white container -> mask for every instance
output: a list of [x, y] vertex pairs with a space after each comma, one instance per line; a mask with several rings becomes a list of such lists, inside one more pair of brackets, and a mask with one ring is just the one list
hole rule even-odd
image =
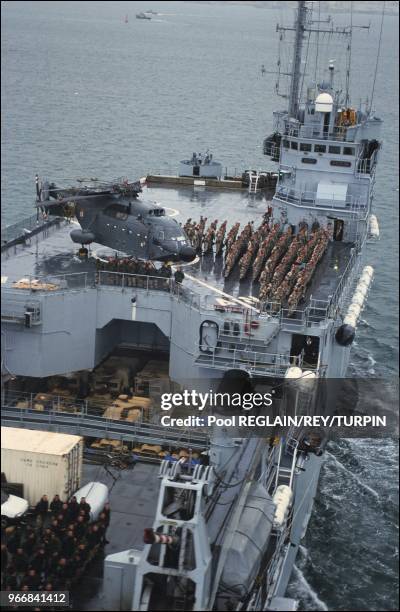
[[79, 436], [7, 427], [1, 427], [1, 454], [2, 472], [4, 472], [8, 482], [22, 483], [24, 487], [24, 498], [28, 500], [30, 505], [35, 505], [43, 495], [47, 495], [50, 501], [55, 494], [59, 494], [62, 501], [66, 500], [79, 488], [81, 480], [83, 456], [83, 438]]
[[74, 493], [79, 504], [83, 496], [91, 508], [90, 515], [91, 521], [96, 521], [108, 500], [109, 496], [109, 492], [108, 488], [105, 484], [98, 482], [90, 482]]

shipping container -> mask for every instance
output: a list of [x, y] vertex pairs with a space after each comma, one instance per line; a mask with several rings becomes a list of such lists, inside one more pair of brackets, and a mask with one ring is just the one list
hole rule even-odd
[[83, 455], [83, 438], [79, 436], [49, 432], [6, 427], [1, 427], [1, 457], [2, 471], [9, 482], [23, 483], [24, 497], [31, 505], [35, 505], [43, 495], [47, 495], [50, 501], [55, 494], [59, 494], [63, 501], [68, 499], [80, 486], [81, 482]]

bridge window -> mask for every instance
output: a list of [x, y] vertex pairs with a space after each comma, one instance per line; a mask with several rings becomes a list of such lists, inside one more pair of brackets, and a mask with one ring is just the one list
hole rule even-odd
[[319, 144], [315, 144], [314, 147], [314, 152], [321, 153], [325, 153], [326, 151], [326, 145]]
[[295, 150], [299, 149], [298, 148], [298, 143], [295, 141], [291, 141], [291, 148]]
[[159, 231], [158, 234], [158, 238], [162, 240], [164, 240], [165, 236], [164, 231]]
[[312, 148], [312, 145], [309, 143], [300, 143], [300, 151], [309, 152], [311, 152]]
[[339, 146], [334, 145], [330, 145], [328, 151], [331, 154], [340, 154], [341, 152], [341, 147]]
[[338, 160], [331, 160], [330, 163], [331, 166], [347, 167], [351, 167], [352, 163], [348, 161]]
[[283, 139], [282, 144], [284, 148], [289, 148], [289, 141], [287, 139]]
[[317, 159], [313, 158], [303, 158], [301, 159], [302, 163], [307, 164], [315, 164], [317, 163]]
[[343, 154], [346, 155], [350, 155], [354, 156], [355, 155], [355, 151], [354, 147], [344, 147], [343, 150]]

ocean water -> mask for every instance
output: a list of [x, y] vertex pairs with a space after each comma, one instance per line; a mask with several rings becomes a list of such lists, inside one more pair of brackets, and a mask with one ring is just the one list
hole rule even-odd
[[[10, 224], [33, 212], [35, 173], [53, 180], [83, 176], [136, 178], [152, 170], [177, 167], [177, 162], [193, 152], [209, 149], [227, 168], [273, 167], [262, 154], [262, 139], [272, 131], [272, 111], [284, 107], [286, 101], [275, 96], [275, 74], [260, 75], [261, 63], [273, 73], [278, 55], [275, 23], [294, 19], [291, 11], [237, 6], [165, 2], [14, 2], [2, 2], [2, 223]], [[292, 577], [289, 592], [300, 600], [302, 610], [397, 610], [397, 444], [392, 439], [343, 441], [330, 446], [320, 481], [320, 487], [310, 525]], [[381, 228], [381, 240], [368, 248], [368, 263], [375, 265], [375, 280], [352, 353], [350, 375], [388, 378], [396, 374], [398, 357], [397, 322], [398, 313], [397, 274], [398, 173], [397, 168], [398, 130], [398, 33], [398, 17], [386, 16], [373, 104], [384, 120], [384, 146], [377, 175], [375, 205]], [[370, 30], [355, 30], [351, 92], [355, 104], [370, 95], [379, 30], [379, 15], [356, 14], [353, 21], [359, 25], [371, 24]], [[335, 64], [338, 77], [344, 76], [343, 46], [335, 49]], [[135, 19], [135, 13], [151, 8], [161, 13], [148, 22]], [[349, 22], [345, 14], [334, 16], [338, 24]], [[326, 40], [321, 38], [321, 52]]]

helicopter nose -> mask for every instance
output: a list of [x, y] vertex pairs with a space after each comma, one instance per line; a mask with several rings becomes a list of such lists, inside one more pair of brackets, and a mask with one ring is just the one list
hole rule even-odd
[[185, 262], [190, 262], [194, 260], [196, 256], [196, 252], [195, 249], [189, 246], [184, 246], [180, 248], [179, 253], [179, 259]]

